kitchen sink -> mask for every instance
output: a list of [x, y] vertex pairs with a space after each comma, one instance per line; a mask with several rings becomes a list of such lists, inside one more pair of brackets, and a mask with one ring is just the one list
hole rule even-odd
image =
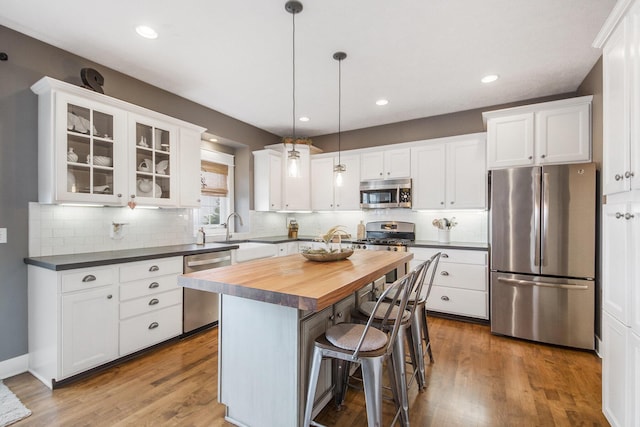
[[250, 261], [252, 260], [277, 256], [277, 245], [273, 244], [253, 242], [244, 242], [238, 244], [239, 248], [232, 251], [232, 259], [234, 263], [238, 263]]

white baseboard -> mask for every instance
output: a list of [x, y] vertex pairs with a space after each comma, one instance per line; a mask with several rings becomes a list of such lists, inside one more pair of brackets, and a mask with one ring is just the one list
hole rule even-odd
[[11, 359], [0, 361], [0, 379], [3, 379], [29, 371], [28, 370], [28, 354], [25, 354]]

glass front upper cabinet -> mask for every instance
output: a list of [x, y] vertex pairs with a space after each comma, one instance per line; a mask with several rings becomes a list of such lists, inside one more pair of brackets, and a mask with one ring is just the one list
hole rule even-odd
[[58, 164], [65, 166], [58, 171], [57, 197], [58, 201], [78, 201], [111, 204], [124, 204], [124, 197], [126, 182], [126, 169], [124, 159], [126, 155], [126, 112], [86, 100], [61, 95], [58, 101], [57, 138]]
[[133, 116], [132, 127], [135, 143], [135, 152], [132, 157], [134, 164], [130, 166], [135, 172], [133, 180], [135, 192], [130, 195], [138, 203], [163, 206], [168, 205], [174, 205], [176, 196], [174, 181], [176, 176], [175, 151], [177, 129], [171, 125], [151, 119], [137, 116]]

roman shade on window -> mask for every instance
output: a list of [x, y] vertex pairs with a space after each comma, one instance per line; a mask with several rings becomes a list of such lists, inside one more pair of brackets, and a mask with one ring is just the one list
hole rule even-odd
[[225, 197], [228, 195], [228, 171], [229, 169], [227, 165], [205, 161], [201, 161], [201, 194]]

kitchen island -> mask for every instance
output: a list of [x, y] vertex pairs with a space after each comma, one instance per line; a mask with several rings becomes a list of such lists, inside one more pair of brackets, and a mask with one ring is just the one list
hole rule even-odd
[[[320, 263], [306, 260], [301, 254], [258, 260], [242, 264], [180, 275], [177, 282], [182, 286], [221, 294], [221, 308], [218, 362], [218, 400], [227, 406], [227, 420], [237, 425], [252, 427], [271, 426], [294, 427], [301, 424], [304, 409], [309, 361], [314, 339], [335, 322], [349, 321], [349, 313], [355, 302], [354, 293], [397, 267], [409, 262], [413, 255], [406, 252], [356, 251], [351, 257], [342, 261]], [[326, 364], [316, 394], [318, 410], [331, 399], [331, 366]]]

